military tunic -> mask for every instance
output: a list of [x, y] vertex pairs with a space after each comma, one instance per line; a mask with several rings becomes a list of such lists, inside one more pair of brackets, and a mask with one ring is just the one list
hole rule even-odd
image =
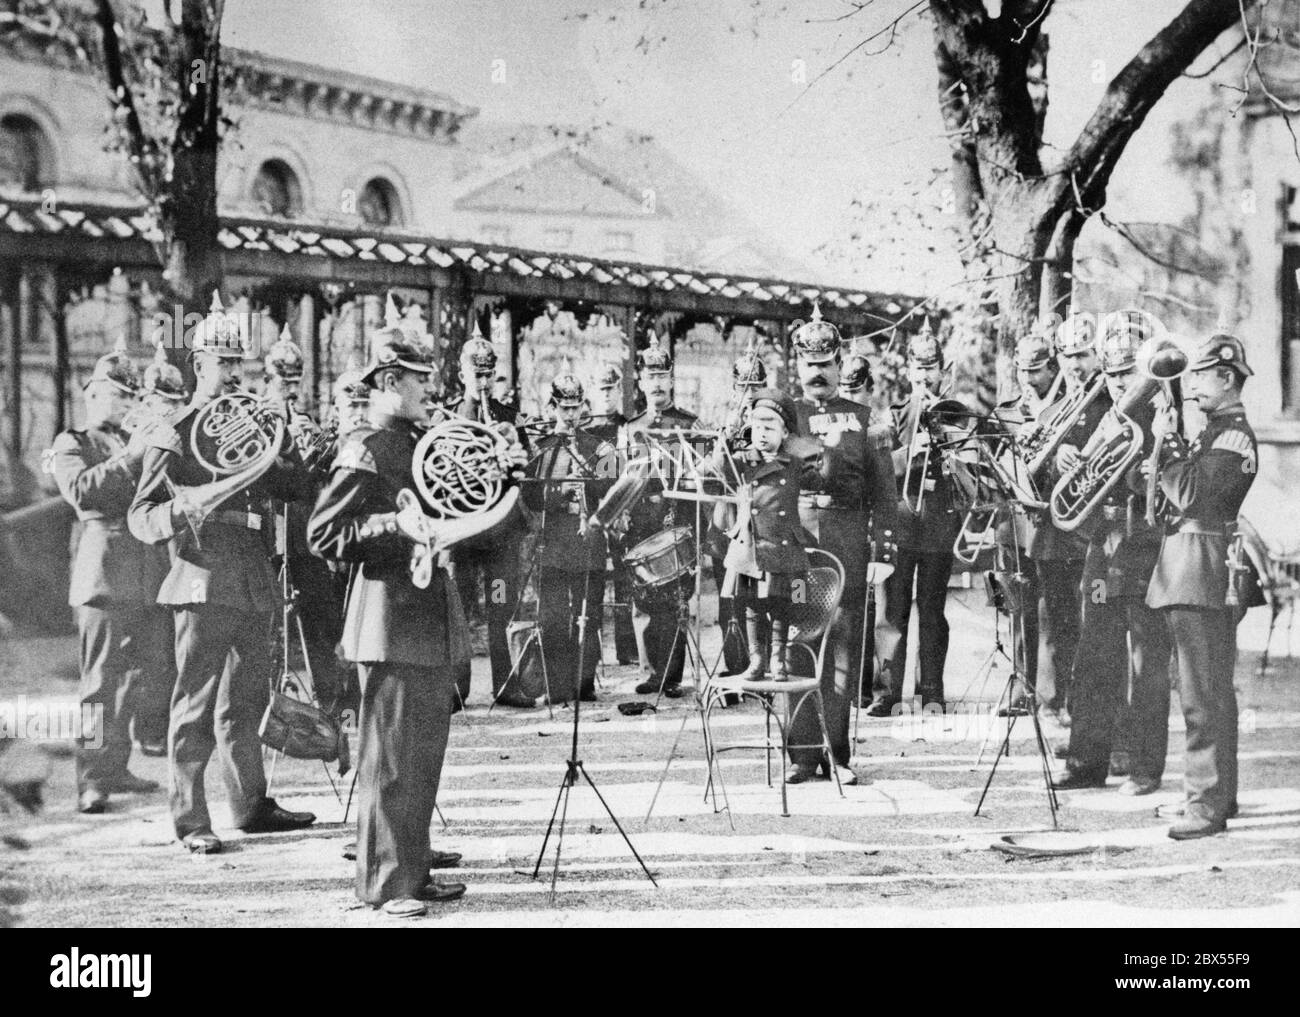
[[102, 716], [95, 736], [88, 733], [77, 749], [78, 792], [100, 785], [106, 790], [126, 772], [131, 746], [131, 724], [139, 741], [166, 742], [169, 706], [175, 675], [170, 613], [156, 604], [157, 592], [168, 567], [164, 550], [143, 544], [129, 533], [126, 518], [140, 474], [141, 458], [127, 450], [128, 435], [115, 426], [103, 425], [90, 429], [65, 431], [54, 440], [49, 465], [62, 496], [77, 513], [71, 537], [72, 558], [68, 602], [76, 611], [80, 641], [81, 702]]
[[213, 474], [194, 456], [192, 436], [200, 406], [194, 403], [175, 423], [156, 425], [149, 433], [140, 482], [128, 514], [129, 531], [147, 544], [167, 543], [171, 566], [159, 589], [157, 601], [173, 611], [177, 680], [171, 707], [172, 814], [178, 838], [211, 829], [204, 787], [204, 772], [213, 750], [220, 745], [223, 774], [236, 827], [253, 820], [267, 797], [259, 728], [268, 700], [273, 668], [269, 642], [281, 596], [270, 561], [272, 533], [263, 506], [268, 499], [297, 500], [311, 491], [290, 442], [279, 460], [255, 483], [225, 498], [204, 521], [198, 543], [173, 500], [175, 487], [194, 487], [213, 481]]
[[[539, 528], [539, 625], [551, 701], [556, 703], [573, 699], [575, 673], [580, 674], [579, 693], [590, 698], [594, 693], [595, 670], [600, 657], [601, 620], [605, 565], [609, 547], [603, 530], [583, 531], [584, 522], [613, 483], [608, 470], [601, 469], [602, 441], [590, 433], [580, 431], [571, 435], [551, 434], [541, 439], [529, 472], [533, 481], [524, 487], [524, 499]], [[585, 604], [584, 641], [580, 649], [578, 623]]]
[[1147, 605], [1164, 611], [1173, 641], [1186, 730], [1184, 779], [1189, 817], [1210, 821], [1222, 821], [1236, 808], [1238, 787], [1238, 712], [1233, 680], [1236, 652], [1236, 621], [1234, 608], [1225, 604], [1229, 580], [1227, 561], [1231, 530], [1258, 470], [1257, 442], [1240, 402], [1209, 414], [1204, 430], [1188, 450], [1176, 434], [1166, 438], [1166, 452], [1173, 458], [1159, 472], [1159, 487], [1181, 520], [1165, 534], [1146, 597]]
[[[869, 408], [835, 395], [827, 399], [798, 398], [795, 402], [798, 435], [816, 442], [816, 453], [806, 460], [801, 483], [800, 521], [821, 548], [840, 559], [846, 575], [839, 616], [833, 628], [826, 666], [820, 676], [829, 737], [836, 763], [846, 766], [850, 757], [849, 724], [851, 701], [866, 682], [865, 667], [874, 657], [873, 649], [894, 639], [884, 612], [877, 611], [874, 642], [867, 611], [867, 565], [872, 562], [895, 563], [898, 499], [890, 455], [890, 428], [873, 425]], [[816, 745], [821, 739], [814, 714], [804, 709], [797, 717], [789, 736], [792, 743]], [[813, 767], [822, 758], [816, 748], [792, 751], [791, 761]], [[839, 445], [828, 446], [824, 440], [833, 432], [840, 433]], [[806, 666], [803, 653], [792, 659], [792, 668]]]
[[469, 660], [468, 630], [454, 583], [443, 569], [435, 569], [427, 589], [415, 588], [409, 572], [412, 542], [400, 533], [373, 532], [372, 518], [397, 511], [397, 493], [410, 485], [411, 465], [420, 429], [408, 421], [388, 418], [378, 429], [357, 431], [345, 438], [326, 487], [322, 490], [308, 524], [308, 540], [313, 553], [354, 567], [342, 642], [345, 658], [360, 665], [362, 683], [356, 895], [371, 905], [418, 896], [428, 877], [429, 834], [447, 742], [455, 676]]
[[[670, 597], [647, 604], [649, 619], [645, 632], [646, 652], [654, 681], [670, 686], [680, 684], [684, 668], [686, 640], [677, 636], [678, 608]], [[670, 527], [685, 526], [696, 532], [696, 503], [675, 501], [665, 498], [662, 482], [651, 479], [642, 497], [630, 509], [626, 544], [629, 551], [642, 541]], [[625, 451], [628, 458], [635, 458], [639, 449], [644, 450], [647, 430], [681, 429], [689, 431], [697, 426], [699, 420], [693, 414], [670, 405], [662, 411], [648, 409], [630, 419], [624, 431], [629, 446]], [[693, 572], [681, 578], [669, 592], [677, 592], [688, 599], [694, 589], [696, 576]], [[673, 448], [677, 441], [659, 434], [653, 441]]]

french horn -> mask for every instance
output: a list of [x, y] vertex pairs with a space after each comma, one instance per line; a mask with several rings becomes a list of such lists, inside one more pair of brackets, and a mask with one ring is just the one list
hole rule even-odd
[[412, 582], [419, 588], [426, 588], [431, 580], [435, 554], [471, 538], [483, 536], [502, 524], [515, 512], [520, 493], [518, 486], [509, 486], [511, 441], [497, 427], [443, 409], [443, 417], [420, 437], [412, 457], [413, 492], [405, 488], [398, 495], [398, 508], [408, 522], [408, 532], [418, 533], [411, 559]]
[[255, 396], [240, 390], [221, 395], [204, 405], [196, 414], [191, 431], [191, 452], [198, 463], [214, 477], [211, 482], [191, 487], [173, 486], [172, 494], [182, 509], [197, 546], [201, 547], [200, 534], [203, 523], [221, 503], [251, 485], [269, 470], [280, 454], [284, 441], [287, 424], [283, 416], [269, 409]]

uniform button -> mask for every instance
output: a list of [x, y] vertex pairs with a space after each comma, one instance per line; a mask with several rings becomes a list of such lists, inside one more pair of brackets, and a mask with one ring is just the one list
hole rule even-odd
[[787, 540], [782, 540], [782, 546], [787, 546], [790, 542]]
[[787, 514], [785, 510], [780, 510], [778, 513], [779, 516], [783, 517]]
[[785, 486], [787, 482], [786, 479], [782, 478], [779, 482], [780, 487], [781, 486]]
[[757, 508], [751, 508], [751, 515], [758, 515], [759, 511]]

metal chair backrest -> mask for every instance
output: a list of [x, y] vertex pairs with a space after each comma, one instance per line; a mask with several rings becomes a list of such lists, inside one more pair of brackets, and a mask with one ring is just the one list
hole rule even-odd
[[839, 559], [831, 553], [818, 549], [808, 549], [810, 566], [802, 592], [796, 589], [788, 617], [790, 642], [804, 643], [810, 647], [827, 633], [835, 618], [844, 587], [844, 569]]

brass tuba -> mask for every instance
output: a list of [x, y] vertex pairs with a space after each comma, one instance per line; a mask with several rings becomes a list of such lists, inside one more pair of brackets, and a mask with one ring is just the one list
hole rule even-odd
[[435, 553], [469, 539], [482, 536], [505, 522], [515, 511], [520, 492], [518, 486], [507, 486], [510, 469], [509, 451], [511, 443], [497, 427], [443, 409], [443, 418], [430, 427], [418, 440], [411, 463], [415, 494], [405, 489], [399, 493], [398, 509], [417, 525], [422, 537], [413, 548], [411, 566], [413, 581], [418, 588], [426, 588], [431, 580]]
[[1071, 532], [1080, 526], [1141, 456], [1144, 444], [1144, 432], [1130, 414], [1153, 399], [1158, 391], [1187, 372], [1195, 356], [1188, 341], [1167, 333], [1151, 338], [1138, 350], [1136, 358], [1140, 379], [1103, 418], [1081, 453], [1078, 462], [1061, 477], [1051, 493], [1050, 505], [1053, 522], [1061, 529]]
[[1027, 427], [1017, 440], [1017, 447], [1030, 477], [1037, 476], [1043, 467], [1049, 463], [1070, 431], [1105, 388], [1105, 377], [1100, 373], [1090, 383], [1078, 386], [1045, 410], [1038, 421]]
[[196, 414], [191, 432], [191, 452], [200, 465], [214, 476], [212, 482], [192, 487], [172, 486], [172, 493], [181, 508], [199, 547], [202, 523], [221, 503], [249, 486], [267, 472], [281, 453], [287, 424], [283, 416], [269, 409], [253, 394], [241, 390], [220, 395], [202, 407]]

